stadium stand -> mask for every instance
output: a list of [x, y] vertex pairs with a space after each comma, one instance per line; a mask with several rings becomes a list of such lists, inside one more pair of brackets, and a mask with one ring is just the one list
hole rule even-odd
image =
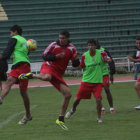
[[23, 37], [24, 35], [27, 39], [32, 38], [38, 41], [38, 50], [34, 53], [30, 53], [31, 62], [38, 62], [42, 61], [41, 56], [42, 52], [49, 43], [57, 39], [59, 31], [63, 29], [67, 29], [71, 34], [71, 40], [81, 54], [88, 49], [86, 44], [87, 40], [91, 38], [96, 38], [100, 40], [101, 46], [109, 50], [114, 58], [125, 57], [128, 55], [132, 55], [135, 48], [135, 38], [140, 35], [140, 30], [139, 26], [140, 20], [140, 1], [138, 0], [133, 1], [129, 0], [112, 0], [109, 4], [107, 0], [58, 0], [60, 1], [54, 0], [26, 0], [22, 1], [16, 0], [13, 1], [9, 0], [1, 0], [1, 3], [8, 16], [8, 21], [0, 20], [0, 51], [2, 51], [6, 45], [9, 35], [9, 28], [14, 24], [18, 24], [22, 26], [24, 31]]
[[1, 4], [0, 5], [0, 21], [4, 20], [8, 20], [7, 14], [5, 12]]

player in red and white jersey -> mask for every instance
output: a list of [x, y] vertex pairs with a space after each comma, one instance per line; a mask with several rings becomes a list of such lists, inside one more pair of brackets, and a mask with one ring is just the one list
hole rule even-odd
[[[43, 64], [51, 67], [51, 70], [57, 74], [61, 76], [63, 76], [64, 73], [68, 65], [69, 61], [70, 60], [74, 61], [74, 57], [77, 52], [75, 46], [72, 45], [69, 41], [65, 44], [63, 45], [65, 46], [61, 45], [60, 39], [56, 41], [51, 43], [45, 50], [42, 55], [42, 56], [44, 59], [45, 60]], [[61, 58], [62, 56], [62, 60]]]
[[62, 77], [67, 67], [70, 60], [72, 61], [72, 66], [75, 67], [79, 66], [80, 62], [79, 60], [79, 56], [77, 52], [75, 47], [70, 43], [69, 38], [70, 40], [70, 35], [68, 31], [61, 31], [59, 35], [59, 40], [56, 41], [51, 43], [45, 50], [42, 55], [42, 57], [44, 60], [40, 70], [40, 74], [38, 75], [33, 74], [31, 73], [23, 74], [19, 76], [19, 79], [26, 79], [37, 78], [45, 81], [49, 81], [53, 86], [61, 92], [64, 97], [62, 104], [61, 110], [60, 112], [59, 119], [56, 120], [56, 122], [62, 129], [66, 130], [69, 129], [65, 126], [64, 121], [64, 116], [68, 106], [70, 99], [72, 95], [68, 86]]

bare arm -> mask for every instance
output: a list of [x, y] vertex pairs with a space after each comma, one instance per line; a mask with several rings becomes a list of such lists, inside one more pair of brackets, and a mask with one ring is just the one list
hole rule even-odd
[[135, 62], [140, 62], [140, 59], [136, 59], [130, 56], [127, 57], [130, 61]]

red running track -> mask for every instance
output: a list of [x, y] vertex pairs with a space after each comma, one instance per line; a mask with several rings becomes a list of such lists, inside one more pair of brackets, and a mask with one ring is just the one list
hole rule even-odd
[[[48, 82], [41, 81], [39, 82], [29, 82], [29, 87], [40, 87], [53, 86]], [[115, 77], [114, 80], [115, 84], [117, 82], [127, 82], [134, 81], [133, 78], [135, 77], [130, 76], [128, 77]], [[69, 85], [79, 85], [81, 82], [81, 80], [66, 80], [66, 83]], [[16, 88], [20, 87], [16, 84], [12, 86], [12, 88]]]

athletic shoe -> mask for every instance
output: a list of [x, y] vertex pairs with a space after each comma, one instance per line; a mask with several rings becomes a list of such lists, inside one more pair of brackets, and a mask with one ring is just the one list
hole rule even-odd
[[18, 78], [19, 80], [28, 79], [32, 79], [33, 77], [33, 73], [28, 73], [24, 74], [21, 74]]
[[27, 122], [32, 120], [32, 116], [29, 117], [25, 116], [24, 116], [21, 121], [18, 122], [19, 125], [22, 125], [27, 123]]
[[56, 124], [60, 126], [63, 130], [67, 131], [68, 129], [64, 123], [64, 122], [58, 120], [60, 119], [57, 119], [56, 122]]
[[110, 113], [112, 114], [116, 113], [115, 112], [114, 108], [110, 108]]
[[72, 109], [70, 111], [66, 113], [65, 118], [69, 119], [71, 116], [72, 114], [73, 116], [74, 112]]
[[97, 122], [100, 123], [102, 123], [102, 119], [101, 118], [97, 118]]
[[135, 107], [136, 110], [140, 110], [140, 104], [139, 106]]
[[102, 107], [101, 112], [101, 114], [105, 114], [106, 112], [104, 107]]
[[0, 103], [1, 105], [3, 101], [1, 97], [0, 98]]

